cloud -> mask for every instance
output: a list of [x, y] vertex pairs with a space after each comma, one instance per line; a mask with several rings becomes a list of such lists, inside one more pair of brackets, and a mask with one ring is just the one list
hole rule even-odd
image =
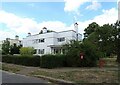
[[5, 40], [7, 38], [13, 38], [14, 39], [16, 34], [13, 32], [8, 32], [0, 30], [0, 40]]
[[87, 20], [83, 22], [79, 21], [78, 20], [79, 28], [79, 32], [83, 34], [84, 32], [84, 30], [90, 23], [95, 22], [99, 24], [101, 26], [105, 24], [109, 24], [107, 23], [112, 24], [116, 22], [118, 18], [117, 13], [118, 15], [117, 11], [118, 13], [118, 10], [114, 8], [112, 8], [108, 10], [102, 10], [102, 14], [100, 15], [95, 16], [93, 19]]
[[94, 20], [95, 21], [99, 23], [101, 25], [105, 24], [106, 23], [107, 24], [108, 23], [112, 24], [110, 23], [115, 23], [118, 18], [118, 10], [114, 8], [112, 8], [108, 10], [102, 10], [103, 14], [95, 17]]
[[61, 31], [65, 30], [64, 27], [66, 27], [66, 24], [62, 22], [58, 21], [43, 21], [43, 22], [38, 24], [38, 27], [41, 28], [46, 27], [51, 30], [57, 31]]
[[32, 30], [38, 27], [35, 26], [37, 26], [37, 22], [32, 19], [28, 18], [20, 17], [12, 13], [8, 13], [8, 12], [2, 10], [1, 12], [0, 10], [0, 23], [2, 23], [6, 24], [7, 28], [8, 28], [15, 31], [15, 32], [20, 33], [25, 33], [31, 31], [35, 32]]
[[[1, 32], [0, 31], [0, 36], [5, 35], [7, 36], [4, 36], [4, 38], [9, 37], [13, 37], [14, 34], [14, 37], [17, 33], [17, 35], [21, 35], [24, 34], [24, 35], [28, 33], [29, 32], [31, 32], [33, 34], [38, 34], [43, 27], [46, 27], [50, 30], [58, 31], [69, 30], [69, 29], [66, 25], [66, 24], [60, 21], [44, 21], [40, 23], [36, 21], [33, 19], [25, 17], [21, 17], [16, 15], [12, 13], [11, 13], [1, 10], [0, 13], [0, 24], [5, 24], [7, 28], [8, 30], [9, 28], [9, 32], [4, 31], [6, 30], [1, 30], [1, 29], [3, 29], [4, 28], [0, 28], [0, 30]], [[2, 39], [1, 37], [0, 39]]]
[[93, 1], [91, 5], [87, 6], [86, 9], [92, 10], [96, 10], [100, 8], [101, 8], [101, 4], [96, 1]]
[[65, 4], [64, 11], [67, 12], [76, 12], [77, 15], [79, 15], [79, 11], [78, 10], [81, 5], [88, 1], [91, 1], [89, 0], [64, 0]]
[[[36, 21], [33, 19], [24, 17], [20, 17], [12, 13], [8, 13], [8, 12], [2, 10], [1, 12], [0, 10], [0, 23], [4, 23], [9, 31], [1, 30], [0, 28], [0, 40], [3, 39], [5, 39], [7, 37], [14, 38], [14, 37], [16, 34], [22, 36], [22, 37], [26, 37], [27, 33], [30, 32], [33, 34], [38, 34], [43, 27], [47, 27], [50, 30], [58, 31], [59, 33], [59, 31], [70, 30], [74, 30], [74, 23], [69, 26], [66, 26], [68, 25], [60, 21], [45, 21], [41, 22], [41, 23]], [[110, 23], [110, 24], [115, 23], [118, 18], [117, 14], [118, 10], [114, 8], [112, 8], [108, 10], [102, 10], [102, 14], [100, 15], [98, 15], [91, 19], [84, 21], [80, 22], [82, 21], [78, 21], [79, 27], [79, 33], [82, 33], [83, 35], [84, 31], [84, 30], [90, 23], [95, 22], [99, 24], [100, 25], [101, 25], [105, 24]]]

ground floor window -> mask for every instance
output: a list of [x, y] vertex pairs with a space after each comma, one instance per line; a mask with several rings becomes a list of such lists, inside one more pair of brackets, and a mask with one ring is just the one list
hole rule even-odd
[[34, 49], [34, 54], [37, 54], [37, 49]]
[[44, 49], [38, 49], [38, 54], [44, 54]]
[[65, 50], [61, 48], [52, 48], [51, 51], [52, 54], [64, 54], [65, 52]]

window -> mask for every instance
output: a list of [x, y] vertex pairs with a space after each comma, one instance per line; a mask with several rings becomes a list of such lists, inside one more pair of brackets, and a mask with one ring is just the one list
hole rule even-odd
[[37, 49], [34, 49], [34, 54], [38, 53], [37, 52]]
[[44, 39], [34, 39], [33, 41], [32, 39], [33, 44], [38, 43], [42, 43], [46, 40]]
[[59, 42], [65, 41], [65, 38], [63, 37], [61, 38], [56, 38], [58, 39], [58, 43]]
[[38, 52], [38, 54], [44, 54], [44, 49], [39, 49]]
[[39, 39], [39, 43], [41, 43], [45, 41], [45, 39]]
[[33, 42], [34, 43], [38, 43], [38, 39], [34, 39]]

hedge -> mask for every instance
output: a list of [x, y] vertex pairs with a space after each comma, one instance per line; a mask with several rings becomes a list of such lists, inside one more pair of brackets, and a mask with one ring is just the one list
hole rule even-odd
[[66, 66], [65, 63], [65, 57], [66, 59], [65, 55], [55, 55], [47, 54], [49, 55], [45, 55], [41, 56], [41, 67], [44, 68], [51, 68], [62, 67]]
[[40, 56], [24, 56], [10, 55], [3, 55], [2, 58], [2, 62], [11, 63], [20, 65], [31, 66], [40, 66]]

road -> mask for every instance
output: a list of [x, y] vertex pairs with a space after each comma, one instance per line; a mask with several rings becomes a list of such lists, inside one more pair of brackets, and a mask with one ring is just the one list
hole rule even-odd
[[[35, 77], [23, 76], [23, 75], [19, 75], [19, 74], [13, 74], [13, 73], [6, 72], [4, 71], [4, 72], [2, 72], [2, 83], [21, 83], [24, 84], [24, 83], [29, 83], [34, 85], [36, 83], [36, 84], [40, 84], [40, 85], [48, 85], [48, 81], [39, 78], [34, 78]], [[33, 83], [34, 83], [34, 84]]]

